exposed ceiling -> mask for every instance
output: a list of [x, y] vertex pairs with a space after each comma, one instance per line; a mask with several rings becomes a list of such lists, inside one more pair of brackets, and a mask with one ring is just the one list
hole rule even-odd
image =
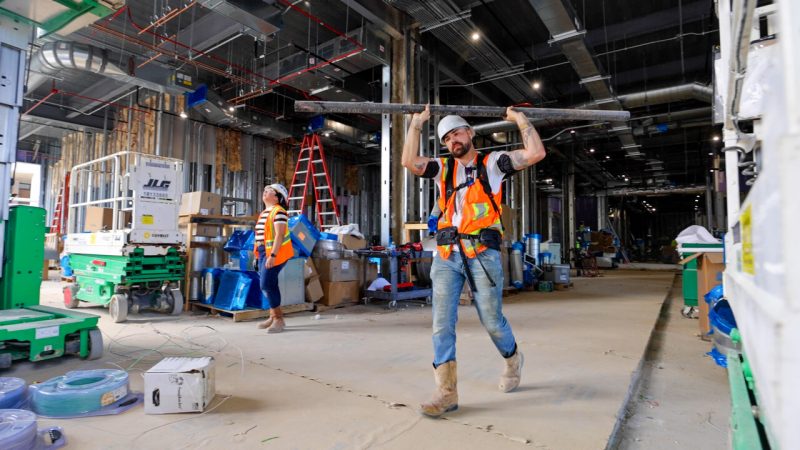
[[[24, 118], [20, 135], [28, 140], [54, 136], [40, 126], [48, 121], [71, 122], [83, 127], [102, 127], [104, 107], [114, 109], [118, 99], [141, 87], [176, 93], [207, 84], [218, 106], [214, 113], [196, 110], [193, 117], [232, 126], [254, 121], [246, 132], [284, 137], [308, 124], [309, 116], [292, 112], [293, 100], [380, 101], [381, 66], [390, 61], [391, 37], [403, 36], [407, 28], [418, 31], [421, 46], [440, 65], [440, 103], [514, 105], [630, 110], [631, 122], [584, 127], [582, 123], [544, 122], [536, 126], [550, 147], [578, 159], [578, 185], [589, 188], [705, 185], [711, 156], [720, 145], [713, 140], [709, 90], [713, 53], [718, 37], [712, 0], [654, 0], [643, 2], [616, 0], [311, 0], [131, 0], [116, 13], [66, 36], [50, 36], [35, 43], [39, 47], [56, 40], [75, 42], [103, 50], [110, 66], [120, 69], [123, 76], [111, 77], [68, 66], [46, 75], [49, 80], [26, 92], [26, 110], [49, 94], [53, 86], [66, 94], [53, 95]], [[337, 116], [325, 122], [349, 131], [331, 135], [330, 143], [377, 160], [375, 134], [380, 128], [377, 116]], [[550, 158], [538, 169], [544, 173], [563, 170], [559, 158]], [[192, 84], [180, 87], [166, 78], [175, 73], [191, 76]]]

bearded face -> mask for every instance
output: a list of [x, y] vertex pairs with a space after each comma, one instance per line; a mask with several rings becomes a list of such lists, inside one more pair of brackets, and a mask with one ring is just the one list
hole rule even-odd
[[471, 151], [473, 147], [471, 130], [467, 128], [459, 128], [448, 133], [444, 138], [444, 142], [450, 152], [455, 158], [459, 158], [465, 155]]

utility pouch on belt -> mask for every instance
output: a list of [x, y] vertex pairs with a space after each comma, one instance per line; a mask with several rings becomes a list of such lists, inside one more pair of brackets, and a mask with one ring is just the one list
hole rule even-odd
[[457, 227], [452, 226], [450, 227], [442, 228], [437, 231], [436, 235], [436, 239], [437, 245], [448, 245], [457, 244], [458, 242], [459, 235]]
[[499, 251], [501, 250], [502, 236], [500, 232], [494, 229], [489, 228], [485, 228], [480, 231], [479, 238], [479, 242], [489, 248]]

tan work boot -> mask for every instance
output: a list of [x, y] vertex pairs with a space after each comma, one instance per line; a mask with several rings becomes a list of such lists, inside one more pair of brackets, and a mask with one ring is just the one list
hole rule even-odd
[[431, 417], [439, 417], [447, 412], [458, 410], [457, 378], [457, 366], [456, 361], [450, 361], [440, 365], [434, 369], [434, 373], [437, 389], [429, 403], [425, 403], [420, 406], [420, 410], [421, 414]]
[[272, 323], [267, 330], [268, 333], [279, 333], [284, 331], [285, 325], [281, 308], [278, 305], [278, 307], [270, 309], [270, 314], [272, 319]]
[[272, 325], [273, 321], [272, 313], [270, 309], [269, 317], [265, 320], [261, 322], [259, 322], [258, 327], [260, 329], [264, 329], [268, 328]]
[[507, 393], [512, 391], [518, 387], [520, 383], [521, 374], [521, 370], [524, 362], [524, 358], [521, 352], [518, 349], [513, 356], [505, 359], [505, 369], [501, 377], [499, 384], [499, 389], [503, 392]]

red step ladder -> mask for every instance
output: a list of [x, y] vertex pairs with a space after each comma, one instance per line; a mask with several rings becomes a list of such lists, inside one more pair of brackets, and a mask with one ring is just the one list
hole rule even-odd
[[69, 185], [70, 181], [70, 172], [67, 172], [56, 199], [56, 203], [51, 222], [50, 231], [52, 233], [63, 234], [68, 214]]
[[301, 146], [295, 170], [289, 190], [288, 209], [287, 213], [291, 216], [300, 214], [305, 212], [310, 180], [316, 211], [317, 226], [322, 230], [341, 225], [339, 212], [332, 189], [322, 144], [318, 134], [304, 135]]

